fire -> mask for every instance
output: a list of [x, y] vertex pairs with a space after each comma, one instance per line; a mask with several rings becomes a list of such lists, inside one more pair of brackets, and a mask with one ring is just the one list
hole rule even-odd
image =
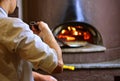
[[64, 35], [59, 35], [58, 38], [63, 39], [65, 39], [69, 41], [75, 40], [75, 37], [68, 36]]
[[68, 31], [65, 30], [61, 30], [63, 31], [61, 33], [63, 34]]
[[58, 38], [59, 38], [66, 41], [78, 41], [85, 40], [83, 41], [88, 40], [91, 38], [91, 34], [86, 30], [82, 28], [84, 27], [78, 26], [73, 27], [75, 26], [69, 26], [66, 28], [61, 30], [61, 31], [58, 36]]
[[84, 32], [83, 35], [84, 33], [84, 39], [86, 40], [90, 39], [90, 36], [88, 32]]
[[77, 35], [76, 36], [79, 34], [77, 33], [79, 32], [75, 31], [74, 30], [73, 35]]

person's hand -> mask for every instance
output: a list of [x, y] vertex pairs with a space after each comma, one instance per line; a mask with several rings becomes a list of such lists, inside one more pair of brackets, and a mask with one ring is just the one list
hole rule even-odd
[[52, 38], [52, 36], [53, 36], [51, 31], [47, 23], [43, 22], [44, 21], [40, 21], [38, 22], [34, 22], [34, 26], [32, 22], [31, 29], [32, 30], [34, 34], [36, 34], [41, 37], [41, 38], [45, 40], [45, 39], [49, 37]]
[[33, 74], [34, 80], [37, 81], [57, 81], [57, 78], [56, 80], [53, 76], [49, 75], [46, 75], [40, 74], [36, 72], [32, 72]]
[[33, 21], [31, 21], [29, 25], [30, 25], [30, 29], [34, 32], [32, 33], [39, 35], [40, 31], [41, 31], [38, 26], [39, 26], [37, 22]]
[[46, 23], [42, 21], [38, 22], [37, 22], [39, 30], [40, 30], [40, 33], [38, 34], [41, 38], [45, 39], [49, 37], [49, 35], [51, 39], [53, 35], [47, 23]]

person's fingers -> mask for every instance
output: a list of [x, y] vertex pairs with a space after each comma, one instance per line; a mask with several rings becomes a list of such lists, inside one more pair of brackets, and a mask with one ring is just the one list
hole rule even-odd
[[51, 76], [50, 78], [54, 81], [58, 81], [58, 80]]

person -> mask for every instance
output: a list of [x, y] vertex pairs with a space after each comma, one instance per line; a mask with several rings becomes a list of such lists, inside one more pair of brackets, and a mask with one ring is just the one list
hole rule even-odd
[[[34, 79], [37, 81], [39, 81], [40, 80], [41, 74], [37, 73], [32, 71], [32, 68], [36, 69], [40, 69], [49, 73], [61, 73], [63, 70], [63, 65], [62, 52], [50, 29], [46, 23], [42, 21], [37, 22], [38, 28], [40, 30], [35, 30], [35, 28], [30, 29], [28, 24], [27, 24], [20, 19], [18, 18], [8, 17], [8, 13], [9, 14], [13, 13], [16, 7], [16, 1], [18, 0], [0, 0], [0, 77], [1, 81], [34, 81]], [[51, 78], [51, 76], [48, 75], [44, 76], [42, 74], [42, 78], [43, 77]], [[54, 80], [49, 80], [47, 81], [56, 81], [54, 77]]]
[[34, 80], [37, 81], [59, 81], [57, 79], [50, 75], [44, 75], [33, 71], [32, 74], [33, 72]]

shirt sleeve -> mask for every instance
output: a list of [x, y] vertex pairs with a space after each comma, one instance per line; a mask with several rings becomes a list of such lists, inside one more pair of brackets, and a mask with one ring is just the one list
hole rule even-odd
[[45, 43], [42, 41], [40, 37], [34, 34], [33, 33], [29, 28], [29, 26], [21, 20], [19, 19], [15, 19], [11, 20], [13, 21], [11, 25], [12, 29], [11, 27], [11, 30], [16, 32], [12, 33], [13, 35], [14, 33], [14, 37], [11, 37], [13, 40], [14, 45], [15, 43], [14, 47], [15, 46], [14, 50], [16, 54], [19, 54], [21, 58], [32, 63], [34, 68], [37, 69], [41, 69], [49, 73], [50, 73], [54, 70], [57, 65], [57, 55], [55, 50], [51, 48]]

